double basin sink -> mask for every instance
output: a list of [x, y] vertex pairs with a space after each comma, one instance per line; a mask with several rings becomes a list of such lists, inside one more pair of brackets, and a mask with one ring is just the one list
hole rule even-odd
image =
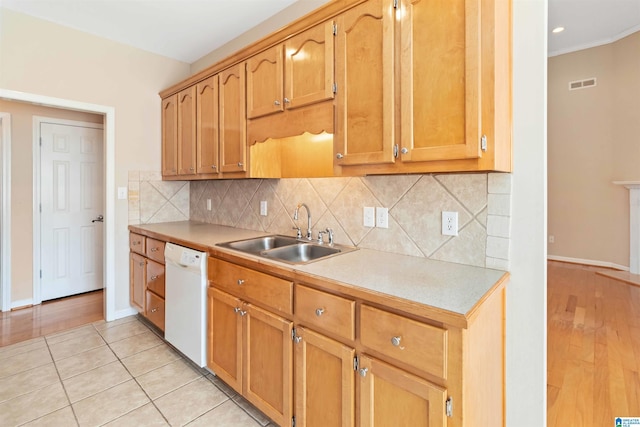
[[271, 235], [260, 237], [228, 242], [216, 244], [219, 246], [235, 250], [242, 252], [292, 264], [305, 264], [352, 251], [358, 249], [355, 247], [333, 244], [334, 245], [314, 243], [313, 241], [296, 239], [295, 237], [280, 235]]

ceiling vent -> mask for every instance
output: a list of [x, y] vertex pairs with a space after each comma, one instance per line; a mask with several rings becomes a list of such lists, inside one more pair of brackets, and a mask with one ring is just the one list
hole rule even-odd
[[587, 88], [594, 87], [596, 86], [597, 82], [596, 78], [588, 78], [590, 79], [586, 79], [577, 81], [569, 82], [569, 90], [575, 90]]

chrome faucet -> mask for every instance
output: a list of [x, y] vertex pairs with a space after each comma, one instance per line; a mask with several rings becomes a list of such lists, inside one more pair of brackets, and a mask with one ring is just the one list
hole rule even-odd
[[305, 203], [299, 203], [296, 208], [294, 213], [293, 218], [296, 222], [298, 219], [298, 213], [300, 208], [303, 207], [306, 209], [307, 213], [308, 226], [306, 236], [307, 240], [312, 240], [311, 218], [311, 216], [309, 208]]

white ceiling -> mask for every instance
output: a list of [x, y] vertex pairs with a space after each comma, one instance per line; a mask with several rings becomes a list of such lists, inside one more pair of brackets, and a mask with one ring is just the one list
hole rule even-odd
[[[193, 62], [297, 1], [311, 2], [312, 0], [0, 0], [0, 4], [4, 7], [172, 58], [189, 63]], [[640, 0], [549, 0], [549, 55], [556, 55], [608, 43], [640, 30]], [[553, 28], [560, 25], [566, 28], [564, 32], [557, 34], [550, 33]], [[319, 5], [329, 0], [313, 0]]]
[[[557, 55], [609, 43], [640, 30], [640, 0], [549, 0], [549, 23], [548, 48], [550, 56]], [[566, 27], [563, 32], [556, 34], [551, 33], [552, 29], [559, 26]]]

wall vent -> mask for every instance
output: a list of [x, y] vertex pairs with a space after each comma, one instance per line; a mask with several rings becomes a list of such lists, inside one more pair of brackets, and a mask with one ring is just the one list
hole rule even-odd
[[590, 78], [588, 79], [587, 79], [576, 81], [569, 82], [569, 90], [575, 90], [593, 87], [597, 86], [597, 82], [596, 78]]

